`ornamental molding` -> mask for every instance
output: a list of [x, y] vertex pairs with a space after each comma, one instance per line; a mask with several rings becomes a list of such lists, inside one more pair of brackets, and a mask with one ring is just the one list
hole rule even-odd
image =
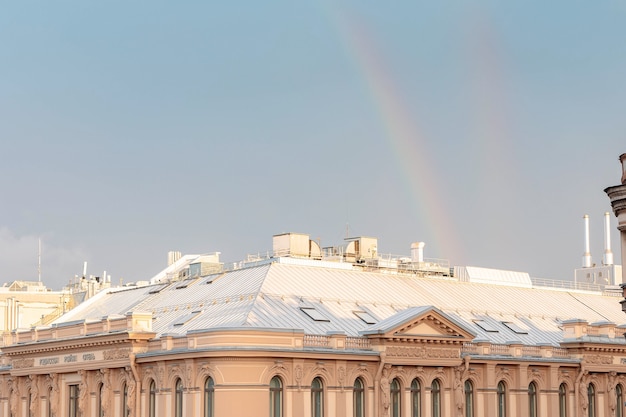
[[414, 347], [387, 347], [385, 351], [388, 358], [409, 358], [432, 359], [456, 359], [460, 358], [460, 350], [455, 348], [435, 347], [418, 346]]
[[117, 348], [119, 349], [115, 349], [107, 350], [103, 351], [103, 358], [106, 360], [114, 360], [125, 359], [129, 358], [130, 353], [130, 349], [128, 348]]
[[613, 364], [613, 356], [609, 355], [591, 354], [585, 354], [587, 355], [583, 355], [583, 361], [588, 364], [601, 365], [608, 365]]
[[24, 359], [14, 359], [12, 362], [12, 368], [15, 369], [31, 368], [34, 367], [34, 358], [28, 358]]

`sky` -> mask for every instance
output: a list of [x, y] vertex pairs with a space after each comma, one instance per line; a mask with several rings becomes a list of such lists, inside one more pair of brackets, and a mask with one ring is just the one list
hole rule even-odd
[[[445, 259], [452, 265], [468, 265], [528, 272], [532, 277], [572, 281], [574, 269], [581, 266], [584, 244], [583, 215], [589, 214], [592, 260], [600, 265], [603, 251], [603, 214], [612, 209], [603, 188], [620, 183], [619, 155], [626, 152], [626, 1], [424, 1], [316, 0], [259, 2], [26, 0], [0, 3], [0, 283], [41, 279], [49, 288], [60, 289], [87, 267], [87, 275], [110, 275], [114, 284], [149, 279], [166, 266], [168, 250], [194, 254], [218, 252], [225, 263], [272, 250], [272, 235], [290, 232], [307, 234], [323, 246], [342, 245], [347, 236], [377, 236], [379, 253], [408, 256], [412, 242], [425, 241], [424, 257]], [[617, 222], [611, 213], [612, 248], [620, 263]]]

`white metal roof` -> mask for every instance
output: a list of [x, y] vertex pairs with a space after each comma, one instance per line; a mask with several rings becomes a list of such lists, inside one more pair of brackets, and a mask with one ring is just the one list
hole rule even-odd
[[[591, 323], [605, 321], [618, 324], [626, 322], [617, 297], [598, 294], [570, 292], [540, 288], [528, 288], [459, 281], [451, 278], [427, 278], [408, 275], [329, 268], [276, 262], [265, 265], [241, 269], [192, 280], [174, 282], [168, 285], [154, 285], [100, 293], [60, 318], [55, 323], [79, 320], [99, 319], [106, 315], [123, 314], [132, 311], [148, 311], [153, 313], [153, 330], [159, 334], [183, 334], [188, 331], [225, 327], [248, 327], [290, 329], [301, 329], [310, 334], [325, 334], [332, 331], [341, 331], [350, 336], [358, 336], [372, 326], [354, 313], [363, 311], [380, 323], [410, 308], [432, 306], [442, 311], [476, 334], [476, 338], [489, 340], [493, 343], [506, 343], [514, 340], [531, 345], [546, 343], [557, 345], [562, 338], [560, 325], [563, 320], [577, 318]], [[301, 307], [313, 308], [328, 321], [313, 320]], [[190, 321], [180, 320], [193, 312], [198, 312]], [[478, 324], [479, 319], [485, 326], [498, 331], [487, 331]]]

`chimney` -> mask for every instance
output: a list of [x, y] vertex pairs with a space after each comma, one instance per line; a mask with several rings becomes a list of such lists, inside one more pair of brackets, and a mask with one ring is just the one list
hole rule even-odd
[[424, 262], [423, 249], [426, 243], [422, 242], [415, 242], [411, 244], [411, 257], [413, 262], [417, 262], [422, 263]]
[[585, 251], [582, 258], [582, 268], [588, 268], [592, 266], [592, 261], [590, 252], [589, 235], [589, 217], [586, 213], [583, 217], [584, 221], [585, 235]]
[[613, 265], [614, 261], [613, 260], [613, 254], [611, 250], [610, 233], [610, 216], [609, 212], [605, 212], [604, 216], [606, 221], [604, 222], [605, 228], [605, 244], [603, 262], [604, 265]]

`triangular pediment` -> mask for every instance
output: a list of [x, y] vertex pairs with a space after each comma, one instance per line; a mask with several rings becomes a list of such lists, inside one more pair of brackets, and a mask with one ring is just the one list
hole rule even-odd
[[475, 336], [472, 330], [435, 307], [429, 306], [424, 307], [415, 307], [399, 312], [392, 316], [372, 326], [362, 333], [365, 336], [376, 336], [386, 338], [403, 338], [424, 340], [441, 339], [447, 339], [472, 340]]

